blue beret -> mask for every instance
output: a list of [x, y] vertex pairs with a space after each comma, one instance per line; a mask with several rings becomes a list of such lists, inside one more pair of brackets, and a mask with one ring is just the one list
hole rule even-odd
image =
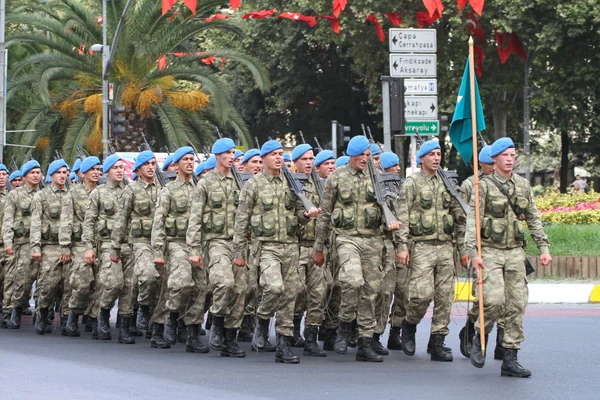
[[335, 159], [335, 157], [333, 151], [329, 150], [324, 150], [320, 152], [319, 152], [315, 158], [314, 164], [316, 168], [324, 162], [331, 159]]
[[295, 161], [301, 157], [307, 152], [313, 149], [312, 148], [309, 144], [304, 143], [306, 144], [301, 144], [295, 147], [292, 152], [291, 159], [293, 161]]
[[78, 182], [79, 180], [79, 179], [76, 173], [75, 172], [71, 172], [69, 179], [72, 181]]
[[380, 158], [381, 164], [384, 170], [392, 167], [398, 164], [399, 164], [399, 158], [395, 153], [389, 152], [382, 152]]
[[205, 162], [201, 162], [203, 163], [198, 164], [195, 169], [194, 171], [196, 176], [198, 176], [203, 172], [205, 171]]
[[113, 154], [106, 158], [103, 165], [103, 172], [107, 172], [113, 167], [116, 162], [121, 161], [122, 161], [122, 158], [116, 154]]
[[336, 168], [338, 168], [347, 164], [349, 163], [350, 157], [346, 156], [340, 156], [336, 161]]
[[377, 155], [381, 153], [381, 151], [380, 147], [376, 144], [372, 143], [370, 147], [371, 147], [371, 155], [373, 156]]
[[512, 139], [511, 139], [507, 137], [503, 137], [495, 141], [491, 146], [491, 150], [490, 155], [491, 157], [495, 157], [505, 151], [506, 149], [515, 147], [513, 142]]
[[195, 153], [194, 149], [190, 146], [185, 146], [178, 149], [177, 149], [173, 155], [172, 162], [176, 165], [185, 155], [190, 154], [195, 154]]
[[89, 156], [91, 157], [86, 157], [81, 163], [80, 167], [80, 171], [81, 173], [85, 173], [92, 169], [93, 167], [97, 165], [101, 165], [101, 163], [98, 157], [94, 156]]
[[52, 181], [52, 179], [50, 175], [47, 175], [45, 178], [45, 183], [51, 183]]
[[173, 158], [173, 154], [171, 154], [167, 156], [163, 163], [162, 167], [162, 171], [166, 171], [166, 170], [172, 162]]
[[244, 152], [240, 150], [236, 150], [234, 156], [234, 160], [236, 160], [240, 157], [244, 155]]
[[217, 165], [216, 158], [214, 155], [212, 155], [205, 161], [204, 165], [204, 169], [206, 170], [210, 170], [216, 168], [216, 163]]
[[68, 164], [62, 159], [60, 159], [52, 162], [49, 167], [47, 172], [47, 176], [50, 177], [60, 169], [63, 167], [67, 168], [68, 171], [69, 167]]
[[134, 171], [132, 174], [132, 179], [133, 181], [137, 180], [138, 177], [136, 173]]
[[35, 160], [30, 160], [25, 163], [21, 168], [21, 176], [24, 177], [32, 170], [36, 168], [41, 168], [39, 163]]
[[72, 171], [75, 172], [79, 171], [82, 161], [80, 158], [77, 158], [73, 166]]
[[281, 149], [284, 147], [278, 141], [274, 140], [269, 140], [262, 145], [260, 155], [262, 157], [276, 150]]
[[352, 138], [349, 142], [347, 148], [347, 152], [346, 150], [347, 155], [352, 157], [361, 155], [364, 152], [370, 147], [370, 143], [364, 135], [359, 135]]
[[[440, 145], [438, 140], [434, 139], [432, 139], [423, 143], [417, 153], [417, 159], [419, 159], [422, 157], [426, 155], [435, 149], [440, 149]], [[420, 164], [419, 160], [417, 163]]]
[[291, 157], [289, 153], [284, 153], [284, 162], [290, 162], [292, 161]]
[[152, 159], [156, 157], [155, 156], [153, 152], [149, 150], [145, 150], [138, 155], [135, 160], [135, 165], [134, 163], [133, 171], [135, 171], [140, 167]]
[[12, 181], [18, 178], [21, 178], [22, 176], [20, 171], [21, 170], [15, 171], [9, 175], [9, 181]]
[[222, 138], [220, 139], [219, 139], [213, 144], [212, 149], [212, 153], [215, 154], [219, 154], [227, 152], [232, 149], [235, 148], [235, 144], [233, 140], [230, 138]]
[[255, 148], [248, 150], [244, 155], [241, 163], [244, 164], [250, 160], [252, 158], [256, 156], [260, 156], [260, 151], [257, 149], [253, 149]]
[[491, 146], [485, 146], [479, 153], [479, 154], [478, 158], [480, 163], [487, 164], [493, 164], [493, 161], [490, 155], [492, 148]]
[[2, 170], [8, 173], [9, 173], [9, 170], [7, 168], [4, 164], [0, 164], [0, 171], [2, 171]]

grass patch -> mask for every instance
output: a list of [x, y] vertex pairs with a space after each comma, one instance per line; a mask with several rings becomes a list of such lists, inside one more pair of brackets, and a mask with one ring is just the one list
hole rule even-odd
[[[544, 226], [544, 230], [548, 236], [551, 244], [550, 250], [551, 256], [600, 256], [600, 225], [591, 224], [587, 225], [561, 225], [551, 224]], [[527, 245], [527, 254], [533, 256], [540, 254], [533, 240], [530, 235], [529, 231], [526, 231]]]

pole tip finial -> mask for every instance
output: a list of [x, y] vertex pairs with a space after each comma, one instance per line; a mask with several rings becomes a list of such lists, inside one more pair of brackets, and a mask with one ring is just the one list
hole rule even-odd
[[471, 36], [469, 36], [469, 40], [468, 43], [469, 45], [473, 45], [474, 43], [473, 37]]

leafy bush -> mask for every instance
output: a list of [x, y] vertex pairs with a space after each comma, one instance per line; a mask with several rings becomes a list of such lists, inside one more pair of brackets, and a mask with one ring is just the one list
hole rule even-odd
[[542, 196], [536, 198], [536, 204], [541, 214], [542, 221], [557, 224], [600, 224], [600, 195], [592, 190], [588, 193], [580, 192], [572, 194], [562, 194], [553, 192], [547, 192]]

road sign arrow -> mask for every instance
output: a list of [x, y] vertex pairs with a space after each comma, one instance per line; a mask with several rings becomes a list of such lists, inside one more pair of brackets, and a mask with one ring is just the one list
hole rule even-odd
[[393, 44], [396, 45], [398, 41], [396, 36], [394, 35], [392, 39]]
[[432, 103], [430, 108], [432, 112], [434, 112], [436, 108], [434, 103]]
[[393, 63], [393, 67], [395, 71], [398, 67], [398, 65], [396, 61]]

